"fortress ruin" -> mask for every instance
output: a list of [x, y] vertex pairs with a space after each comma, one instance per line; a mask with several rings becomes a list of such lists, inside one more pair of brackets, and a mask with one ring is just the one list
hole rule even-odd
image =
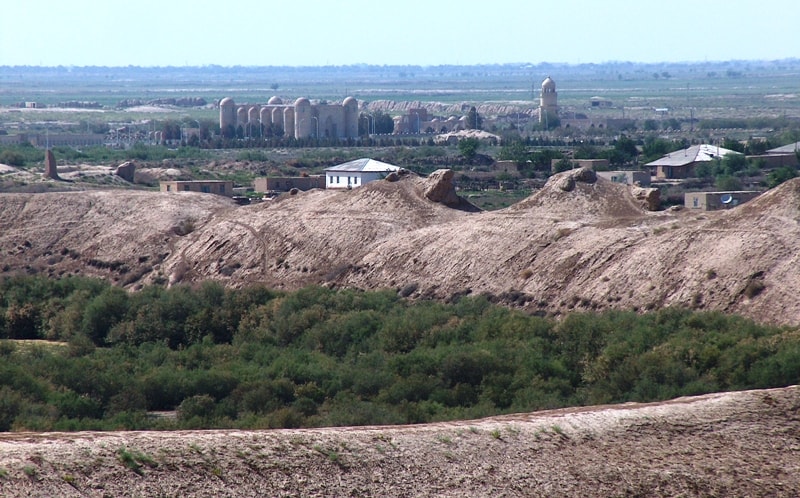
[[274, 125], [282, 129], [284, 137], [292, 137], [296, 139], [309, 138], [322, 138], [345, 139], [358, 137], [358, 101], [352, 97], [345, 98], [341, 104], [315, 103], [304, 97], [299, 98], [292, 103], [286, 104], [278, 96], [274, 96], [265, 104], [253, 104], [237, 105], [232, 98], [224, 98], [219, 102], [220, 116], [220, 128], [223, 134], [233, 135], [240, 125], [244, 136], [253, 136], [253, 127], [262, 132]]

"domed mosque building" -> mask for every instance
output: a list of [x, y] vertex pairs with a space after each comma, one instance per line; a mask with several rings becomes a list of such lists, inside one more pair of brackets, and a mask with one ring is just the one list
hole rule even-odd
[[273, 96], [264, 104], [253, 104], [237, 105], [231, 97], [223, 98], [219, 103], [219, 119], [220, 129], [224, 131], [230, 127], [236, 129], [241, 126], [246, 136], [250, 136], [250, 130], [258, 125], [263, 131], [275, 124], [282, 129], [285, 137], [302, 138], [320, 138], [345, 139], [358, 137], [358, 102], [354, 97], [347, 97], [341, 104], [312, 103], [309, 99], [302, 97], [289, 104], [285, 104], [281, 98]]

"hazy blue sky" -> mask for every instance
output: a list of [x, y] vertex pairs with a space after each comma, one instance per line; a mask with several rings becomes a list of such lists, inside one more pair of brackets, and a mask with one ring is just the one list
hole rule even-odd
[[774, 59], [800, 57], [800, 26], [796, 0], [615, 0], [593, 1], [563, 0], [445, 0], [386, 0], [296, 1], [240, 0], [217, 2], [212, 10], [207, 2], [179, 0], [9, 0], [0, 8], [0, 65], [137, 65], [141, 66], [190, 65], [275, 65], [416, 64], [420, 65], [543, 62], [578, 63], [616, 61], [650, 62], [749, 59]]

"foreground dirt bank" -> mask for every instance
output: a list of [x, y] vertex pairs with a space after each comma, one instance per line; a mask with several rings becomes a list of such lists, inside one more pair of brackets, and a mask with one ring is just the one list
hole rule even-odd
[[84, 433], [12, 433], [0, 435], [0, 496], [486, 496], [800, 496], [800, 389], [795, 387], [709, 395], [653, 404], [635, 404], [559, 410], [470, 421], [413, 426], [261, 431], [216, 431]]

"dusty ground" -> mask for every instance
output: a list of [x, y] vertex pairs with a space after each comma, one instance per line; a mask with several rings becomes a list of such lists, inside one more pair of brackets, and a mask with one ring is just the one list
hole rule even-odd
[[501, 301], [534, 312], [558, 315], [574, 310], [631, 309], [643, 311], [673, 305], [743, 314], [763, 322], [800, 324], [800, 194], [800, 179], [792, 180], [750, 202], [730, 210], [708, 213], [691, 210], [644, 212], [627, 187], [605, 181], [577, 182], [571, 191], [559, 187], [569, 173], [554, 176], [546, 186], [527, 199], [504, 210], [482, 212], [454, 209], [424, 197], [431, 180], [410, 176], [396, 182], [379, 181], [351, 191], [309, 191], [256, 205], [237, 207], [229, 200], [205, 195], [114, 190], [74, 193], [0, 194], [0, 273], [83, 274], [103, 277], [132, 289], [147, 283], [173, 283], [217, 279], [233, 287], [258, 282], [277, 288], [292, 289], [311, 284], [365, 288], [417, 289], [410, 296], [447, 300], [463, 294], [491, 294]]
[[552, 411], [432, 425], [261, 431], [229, 431], [9, 434], [0, 434], [0, 496], [48, 497], [53, 496], [378, 496], [383, 497], [456, 496], [759, 496], [794, 497], [800, 495], [800, 390], [795, 386], [789, 388], [709, 395], [654, 404], [633, 404]]

